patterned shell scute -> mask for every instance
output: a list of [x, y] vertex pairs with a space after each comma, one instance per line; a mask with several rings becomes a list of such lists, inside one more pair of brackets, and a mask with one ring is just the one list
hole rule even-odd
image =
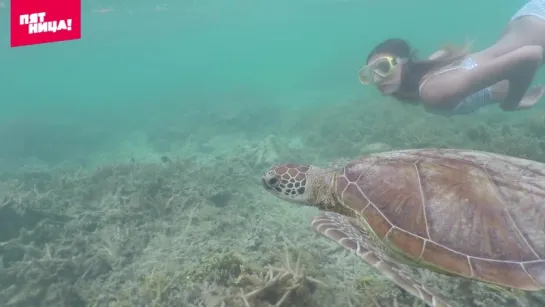
[[389, 152], [366, 156], [348, 163], [338, 181], [337, 191], [343, 203], [369, 224], [381, 239], [386, 239], [394, 246], [415, 260], [455, 274], [522, 288], [532, 289], [545, 287], [545, 208], [545, 165], [537, 162], [484, 152], [447, 149], [422, 149]]

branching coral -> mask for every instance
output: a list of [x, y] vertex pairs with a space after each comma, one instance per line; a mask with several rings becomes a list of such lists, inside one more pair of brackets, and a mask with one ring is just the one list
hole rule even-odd
[[[325, 283], [306, 274], [305, 269], [301, 262], [301, 253], [298, 254], [295, 264], [292, 263], [291, 255], [286, 247], [285, 249], [285, 255], [280, 267], [272, 266], [268, 266], [265, 272], [261, 272], [256, 275], [246, 275], [245, 278], [258, 288], [250, 292], [246, 293], [241, 289], [240, 295], [246, 307], [250, 307], [255, 306], [255, 300], [265, 300], [269, 301], [277, 307], [286, 306], [291, 306], [295, 303], [291, 300], [304, 299], [315, 290], [316, 286], [328, 287]], [[295, 299], [295, 293], [297, 293], [297, 299]]]

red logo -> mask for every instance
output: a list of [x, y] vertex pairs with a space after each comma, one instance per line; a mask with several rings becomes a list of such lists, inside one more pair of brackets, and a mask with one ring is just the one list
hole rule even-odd
[[11, 39], [11, 47], [15, 47], [56, 42], [81, 39], [81, 0], [11, 0], [11, 27], [10, 31]]

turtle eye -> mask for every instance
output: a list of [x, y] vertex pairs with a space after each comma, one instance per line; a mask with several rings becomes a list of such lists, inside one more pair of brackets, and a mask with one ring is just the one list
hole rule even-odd
[[278, 183], [278, 179], [275, 177], [273, 177], [269, 179], [268, 182], [269, 185], [274, 186]]

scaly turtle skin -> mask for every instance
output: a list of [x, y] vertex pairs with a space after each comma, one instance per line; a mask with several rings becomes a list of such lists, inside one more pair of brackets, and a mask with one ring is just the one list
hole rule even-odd
[[311, 165], [282, 164], [271, 167], [262, 177], [264, 187], [278, 197], [289, 201], [318, 207], [322, 213], [312, 219], [312, 226], [318, 233], [354, 252], [402, 288], [432, 306], [450, 306], [445, 299], [427, 289], [421, 284], [404, 275], [395, 264], [400, 263], [430, 270], [447, 275], [454, 275], [511, 288], [532, 291], [545, 290], [545, 164], [533, 161], [486, 152], [450, 149], [411, 149], [368, 155], [349, 162], [342, 168], [322, 169]]

